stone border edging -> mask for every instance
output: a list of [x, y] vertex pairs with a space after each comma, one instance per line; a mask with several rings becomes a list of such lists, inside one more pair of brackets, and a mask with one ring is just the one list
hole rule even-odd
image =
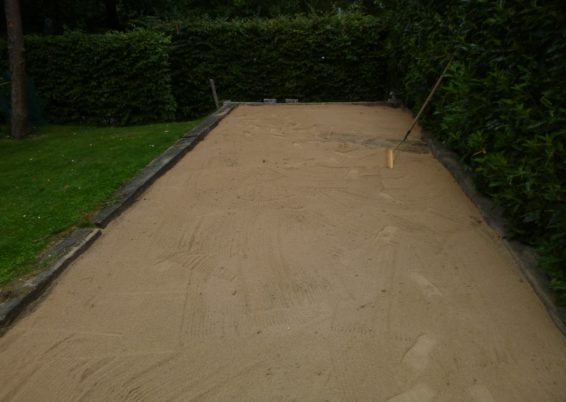
[[[16, 288], [16, 295], [0, 304], [0, 337], [17, 318], [22, 313], [48, 289], [50, 284], [102, 234], [102, 229], [106, 227], [109, 222], [118, 216], [130, 205], [158, 178], [173, 166], [227, 116], [239, 104], [228, 102], [198, 125], [182, 136], [179, 140], [140, 171], [137, 175], [118, 190], [114, 201], [96, 214], [91, 222], [99, 228], [78, 228], [41, 254], [38, 260], [48, 262], [48, 267], [20, 283]], [[55, 259], [53, 263], [49, 262]]]
[[449, 171], [466, 195], [477, 207], [488, 225], [497, 233], [504, 245], [516, 261], [523, 275], [527, 280], [543, 304], [550, 317], [561, 332], [566, 336], [566, 307], [560, 307], [555, 304], [554, 292], [549, 285], [549, 280], [538, 265], [538, 256], [535, 250], [531, 247], [516, 241], [510, 240], [506, 229], [506, 222], [501, 209], [496, 207], [492, 201], [478, 192], [473, 181], [470, 173], [465, 170], [456, 153], [451, 151], [428, 133], [423, 130], [423, 136], [430, 148], [434, 157], [442, 163], [445, 168]]

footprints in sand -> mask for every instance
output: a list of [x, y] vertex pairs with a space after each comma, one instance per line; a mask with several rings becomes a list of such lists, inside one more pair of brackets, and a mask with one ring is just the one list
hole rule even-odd
[[[413, 345], [407, 350], [402, 359], [402, 364], [406, 366], [417, 373], [420, 373], [427, 368], [430, 362], [430, 356], [437, 343], [433, 337], [427, 334], [423, 334], [418, 337]], [[425, 402], [432, 401], [436, 397], [437, 393], [430, 385], [420, 382], [409, 389], [390, 398], [386, 402]]]
[[415, 272], [408, 274], [412, 281], [418, 285], [423, 295], [429, 300], [433, 298], [442, 296], [442, 292], [431, 282], [422, 274]]
[[381, 192], [377, 194], [382, 200], [398, 205], [402, 205], [403, 203], [395, 198], [389, 194], [384, 192]]
[[415, 343], [405, 354], [402, 359], [402, 362], [416, 371], [419, 372], [425, 369], [429, 363], [430, 359], [430, 355], [436, 344], [436, 340], [429, 335], [423, 334], [417, 338]]
[[387, 400], [387, 402], [427, 402], [432, 400], [436, 396], [436, 392], [428, 385], [424, 383], [419, 383], [410, 389]]
[[358, 180], [360, 177], [360, 172], [358, 169], [352, 168], [354, 169], [349, 169], [347, 173], [347, 177], [353, 180]]
[[495, 400], [490, 391], [485, 386], [478, 384], [476, 384], [469, 388], [468, 391], [474, 402], [495, 402]]
[[[425, 383], [419, 383], [411, 388], [387, 400], [387, 402], [426, 402], [435, 400], [437, 393], [432, 387]], [[473, 402], [496, 402], [490, 391], [485, 386], [479, 385], [474, 385], [468, 389], [468, 392], [471, 397]]]
[[382, 242], [388, 244], [396, 244], [395, 237], [397, 236], [395, 236], [398, 230], [398, 228], [394, 226], [386, 226], [377, 234], [376, 239], [377, 241]]

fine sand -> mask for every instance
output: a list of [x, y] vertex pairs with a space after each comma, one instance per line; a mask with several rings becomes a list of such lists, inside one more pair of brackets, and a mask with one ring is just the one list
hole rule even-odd
[[412, 118], [396, 108], [340, 105], [240, 106], [105, 231], [100, 239], [68, 269], [44, 300], [0, 339], [0, 401], [146, 400], [151, 401], [512, 401], [566, 401], [566, 339], [558, 332], [514, 261], [449, 174], [420, 144], [414, 144], [399, 156], [394, 169], [385, 169], [384, 145], [402, 137]]

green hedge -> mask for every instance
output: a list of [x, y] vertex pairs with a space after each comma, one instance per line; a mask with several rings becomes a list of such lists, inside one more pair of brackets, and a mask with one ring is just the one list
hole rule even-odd
[[28, 75], [35, 83], [48, 119], [53, 122], [75, 122], [101, 124], [125, 124], [169, 120], [175, 116], [175, 102], [172, 95], [169, 62], [169, 51], [170, 39], [159, 33], [138, 30], [127, 33], [110, 33], [102, 35], [91, 35], [79, 33], [70, 33], [59, 36], [26, 36], [26, 51]]
[[391, 35], [389, 51], [396, 85], [406, 104], [417, 108], [422, 102], [446, 63], [454, 56], [448, 79], [435, 98], [424, 120], [424, 125], [459, 154], [475, 175], [478, 188], [492, 198], [506, 213], [512, 235], [537, 247], [542, 254], [542, 265], [547, 271], [561, 303], [566, 303], [566, 101], [566, 20], [560, 1], [468, 2], [401, 0], [395, 2], [396, 8], [390, 16]]
[[101, 35], [70, 33], [59, 36], [30, 36], [26, 38], [28, 73], [35, 83], [48, 120], [56, 122], [81, 122], [103, 124], [120, 124], [168, 120], [176, 114], [181, 119], [197, 117], [212, 110], [214, 106], [208, 80], [214, 77], [220, 98], [242, 101], [258, 101], [264, 98], [298, 98], [304, 101], [351, 101], [384, 99], [387, 88], [387, 59], [384, 46], [385, 28], [378, 18], [356, 14], [345, 14], [341, 16], [284, 18], [265, 20], [210, 20], [190, 21], [178, 32], [172, 31], [165, 35], [145, 30]]
[[384, 46], [385, 29], [379, 19], [350, 13], [342, 16], [302, 18], [281, 18], [265, 20], [228, 21], [216, 20], [190, 22], [173, 36], [171, 59], [175, 97], [178, 104], [178, 116], [182, 118], [194, 117], [212, 109], [213, 105], [208, 79], [214, 77], [220, 98], [242, 101], [258, 101], [264, 98], [297, 98], [303, 101], [343, 101], [380, 100], [385, 97], [387, 86], [387, 70]]

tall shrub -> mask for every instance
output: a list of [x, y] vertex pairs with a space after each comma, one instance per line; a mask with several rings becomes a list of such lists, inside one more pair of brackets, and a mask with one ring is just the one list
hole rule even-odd
[[26, 43], [29, 75], [35, 84], [49, 120], [55, 122], [75, 122], [101, 124], [125, 124], [167, 120], [174, 117], [175, 109], [175, 102], [172, 94], [169, 61], [169, 49], [170, 39], [158, 33], [147, 31], [138, 30], [126, 33], [111, 33], [100, 35], [77, 33], [69, 33], [58, 36], [26, 36]]
[[384, 99], [387, 86], [387, 71], [383, 40], [385, 29], [381, 21], [373, 17], [354, 14], [345, 14], [341, 16], [285, 18], [226, 21], [222, 20], [189, 21], [173, 39], [171, 58], [175, 96], [178, 104], [179, 117], [193, 117], [209, 111], [213, 106], [208, 79], [215, 78], [220, 98], [244, 101], [257, 101], [266, 98], [298, 98], [304, 101], [351, 101]]

